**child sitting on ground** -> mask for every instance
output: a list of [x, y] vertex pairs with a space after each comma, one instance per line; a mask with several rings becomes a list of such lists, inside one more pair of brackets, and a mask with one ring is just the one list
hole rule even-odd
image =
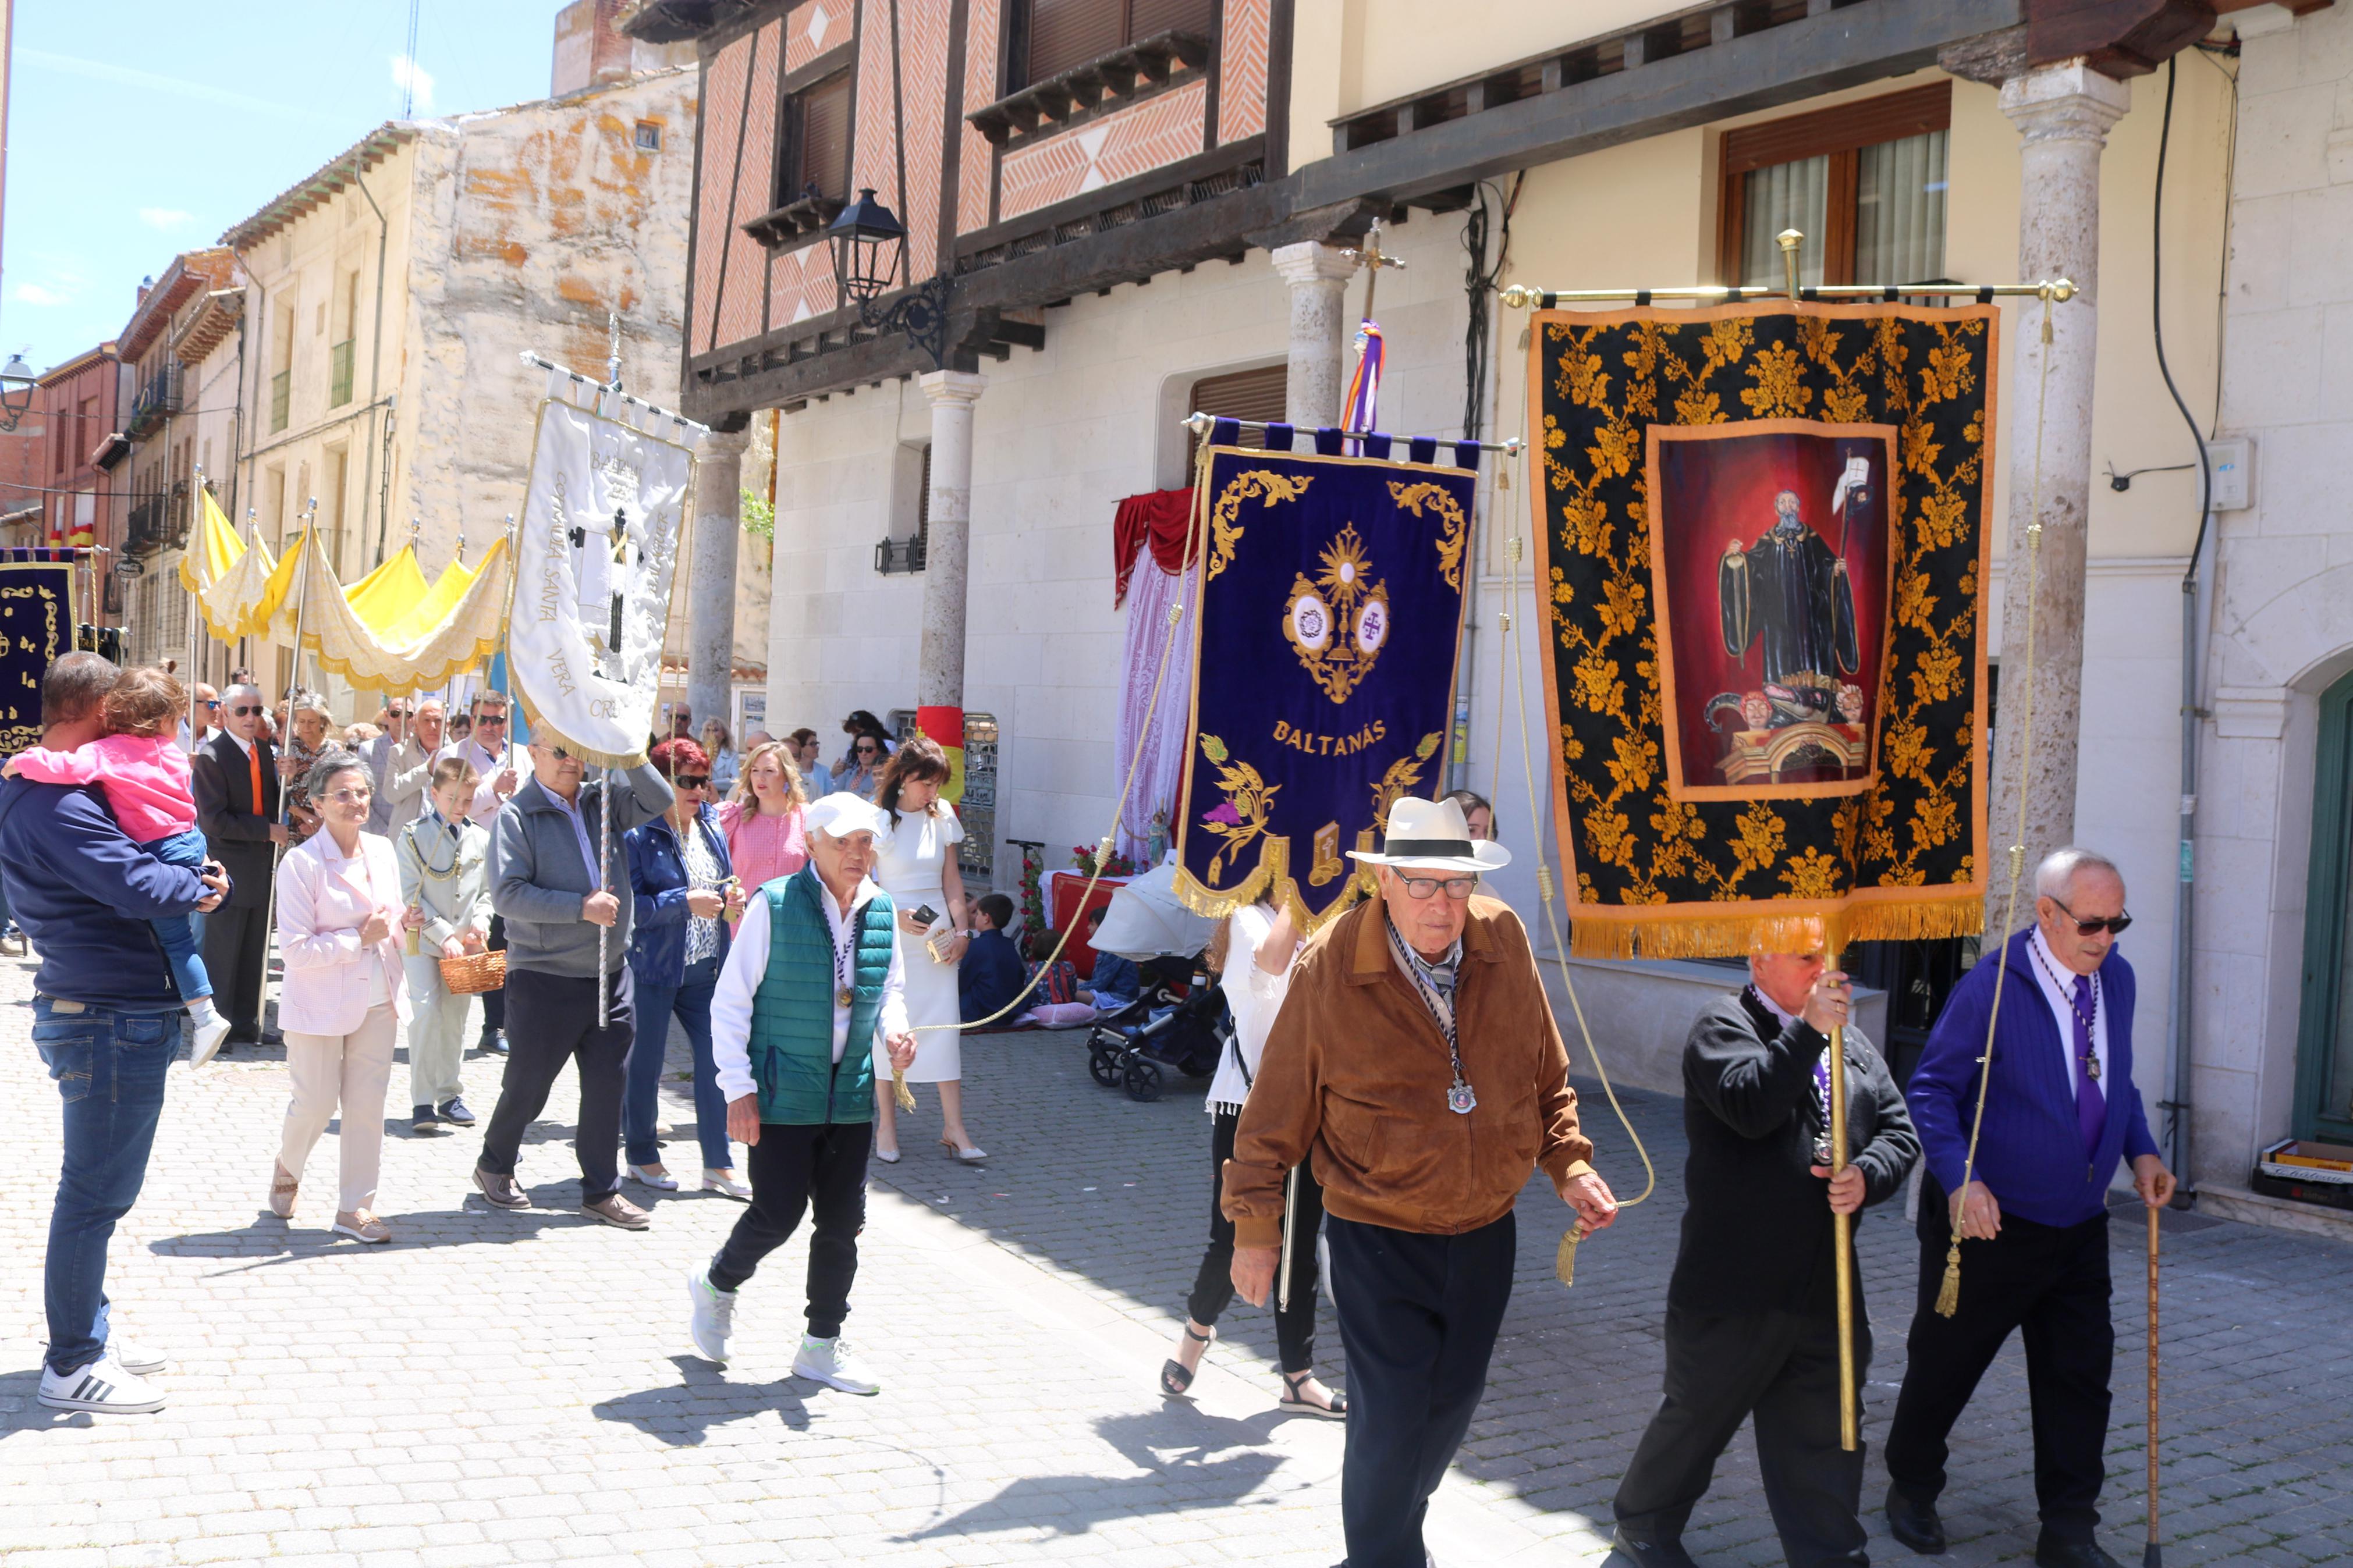
[[[33, 747], [18, 753], [0, 771], [39, 783], [64, 785], [98, 784], [122, 831], [164, 863], [202, 872], [207, 862], [206, 839], [196, 828], [188, 759], [167, 732], [186, 711], [186, 690], [169, 672], [150, 666], [125, 670], [102, 702], [107, 734], [70, 752]], [[213, 989], [203, 963], [190, 916], [160, 917], [150, 921], [169, 963], [176, 988], [195, 1026], [191, 1066], [201, 1066], [216, 1053], [230, 1025], [212, 1003]]]

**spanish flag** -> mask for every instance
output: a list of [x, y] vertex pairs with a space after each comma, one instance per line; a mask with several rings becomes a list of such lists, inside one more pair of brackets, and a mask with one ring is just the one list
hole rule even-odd
[[960, 707], [942, 706], [921, 706], [917, 711], [917, 728], [919, 732], [939, 744], [946, 753], [950, 770], [949, 778], [939, 793], [953, 805], [961, 801], [965, 784], [964, 711]]

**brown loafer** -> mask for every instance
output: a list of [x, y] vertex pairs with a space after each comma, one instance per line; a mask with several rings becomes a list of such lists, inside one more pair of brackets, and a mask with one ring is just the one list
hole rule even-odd
[[385, 1244], [392, 1238], [388, 1226], [372, 1211], [362, 1210], [338, 1213], [331, 1228], [332, 1233], [351, 1237], [366, 1244]]
[[282, 1220], [291, 1218], [299, 1188], [299, 1179], [286, 1172], [281, 1164], [274, 1163], [272, 1182], [269, 1200], [270, 1210]]
[[520, 1210], [531, 1207], [530, 1199], [519, 1187], [512, 1175], [493, 1173], [477, 1167], [472, 1173], [473, 1183], [485, 1198], [493, 1205], [507, 1210]]
[[584, 1211], [609, 1225], [629, 1230], [645, 1230], [650, 1226], [648, 1212], [617, 1193], [599, 1200], [582, 1205]]

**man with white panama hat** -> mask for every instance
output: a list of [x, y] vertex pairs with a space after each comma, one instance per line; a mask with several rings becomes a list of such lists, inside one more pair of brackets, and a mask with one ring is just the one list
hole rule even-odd
[[1335, 1305], [1347, 1352], [1351, 1401], [1341, 1493], [1348, 1568], [1421, 1568], [1423, 1515], [1478, 1405], [1517, 1259], [1513, 1205], [1532, 1168], [1541, 1167], [1588, 1232], [1612, 1224], [1618, 1207], [1580, 1133], [1565, 1052], [1524, 927], [1506, 904], [1474, 894], [1479, 876], [1510, 863], [1501, 845], [1472, 839], [1460, 805], [1406, 798], [1391, 805], [1382, 850], [1351, 852], [1375, 870], [1380, 892], [1331, 922], [1307, 948], [1271, 1035], [1225, 1170], [1223, 1208], [1235, 1226], [1234, 1284], [1248, 1300], [1262, 1302], [1277, 1268], [1286, 1171], [1305, 1160], [1324, 1189]]
[[851, 1394], [875, 1394], [880, 1382], [852, 1357], [840, 1331], [857, 1265], [874, 1107], [878, 1040], [896, 1070], [912, 1064], [916, 1047], [903, 1001], [904, 974], [893, 934], [893, 905], [870, 876], [888, 828], [881, 809], [850, 793], [834, 793], [804, 808], [809, 858], [800, 872], [768, 883], [744, 910], [713, 994], [712, 1017], [716, 1079], [728, 1104], [728, 1136], [746, 1145], [753, 1198], [716, 1257], [689, 1278], [692, 1342], [704, 1357], [724, 1364], [737, 1291], [765, 1257], [789, 1239], [806, 1212], [815, 1211], [807, 1280], [808, 1327], [791, 1371]]

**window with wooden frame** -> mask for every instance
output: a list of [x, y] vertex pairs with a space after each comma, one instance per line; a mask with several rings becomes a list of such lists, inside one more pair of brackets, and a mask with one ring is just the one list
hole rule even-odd
[[1208, 38], [1215, 22], [1216, 0], [1016, 0], [1008, 60], [1014, 84], [1026, 87], [1165, 32], [1180, 31]]
[[1799, 253], [1801, 284], [1905, 284], [1944, 278], [1950, 82], [1937, 83], [1725, 132], [1722, 134], [1719, 268], [1722, 281], [1743, 288], [1779, 288], [1787, 276], [1776, 235], [1794, 227], [1807, 237]]
[[845, 204], [849, 196], [851, 135], [851, 71], [843, 68], [796, 92], [786, 100], [784, 144], [778, 163], [778, 181], [774, 205], [782, 208], [810, 195]]
[[[1280, 363], [1266, 367], [1199, 379], [1192, 388], [1187, 414], [1206, 412], [1213, 416], [1268, 423], [1282, 423], [1286, 413], [1287, 365]], [[1262, 433], [1246, 428], [1240, 433], [1239, 445], [1253, 447], [1264, 447]]]

